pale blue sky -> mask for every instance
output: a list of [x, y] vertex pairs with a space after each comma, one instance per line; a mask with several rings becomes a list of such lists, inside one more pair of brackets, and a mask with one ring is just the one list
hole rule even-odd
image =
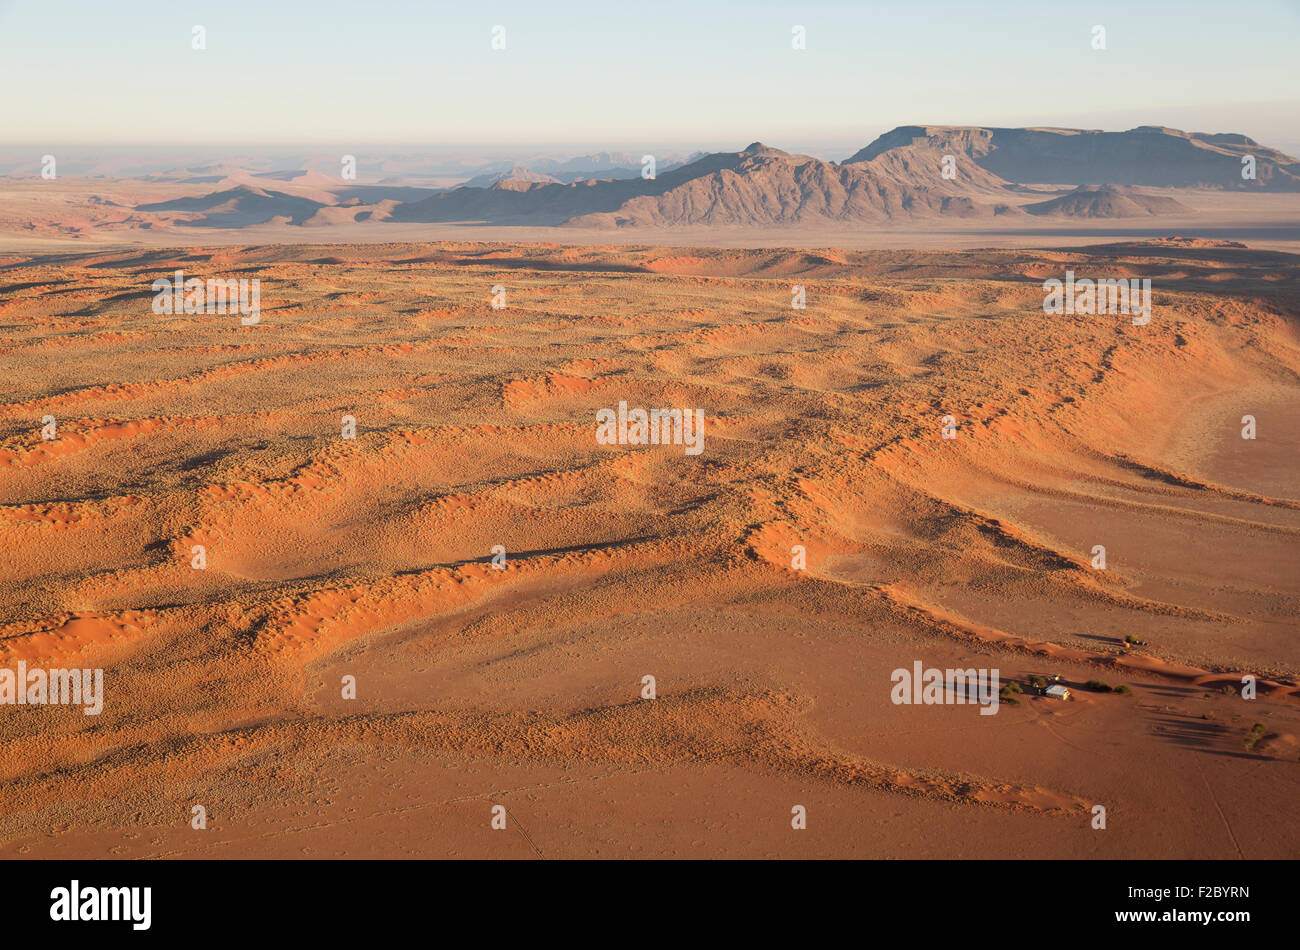
[[[0, 0], [0, 144], [421, 143], [584, 144], [605, 148], [657, 144], [735, 148], [757, 139], [785, 148], [824, 142], [863, 143], [884, 129], [905, 123], [1078, 125], [1114, 129], [1157, 123], [1199, 131], [1237, 131], [1277, 146], [1300, 142], [1300, 0], [1141, 2], [788, 2], [709, 0], [468, 2], [244, 2], [77, 2]], [[790, 49], [793, 24], [807, 27], [807, 50]], [[1108, 50], [1090, 49], [1091, 28], [1105, 25]], [[494, 24], [506, 26], [506, 51], [489, 48]], [[191, 27], [206, 26], [207, 49], [191, 49]]]

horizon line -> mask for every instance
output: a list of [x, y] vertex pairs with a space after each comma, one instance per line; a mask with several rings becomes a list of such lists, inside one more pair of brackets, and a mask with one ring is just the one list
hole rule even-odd
[[[398, 147], [411, 148], [434, 147], [444, 148], [497, 147], [554, 147], [563, 146], [593, 148], [602, 151], [651, 145], [686, 145], [688, 140], [662, 138], [603, 140], [572, 139], [520, 140], [392, 140], [372, 139], [347, 141], [342, 139], [246, 140], [236, 142], [204, 140], [177, 142], [174, 138], [166, 141], [143, 139], [119, 140], [23, 140], [0, 143], [0, 150], [31, 147], [132, 147], [181, 149], [185, 148], [312, 147]], [[874, 136], [872, 140], [890, 132], [908, 128], [1069, 131], [1095, 133], [1118, 133], [1149, 129], [1167, 130], [1192, 135], [1241, 135], [1258, 140], [1254, 134], [1233, 130], [1199, 130], [1153, 122], [1113, 128], [1070, 125], [1033, 124], [1017, 125], [938, 122], [910, 122], [891, 126]], [[823, 138], [814, 133], [779, 133], [748, 140], [750, 144], [793, 138], [824, 144], [834, 144], [863, 141], [846, 133], [830, 134]]]

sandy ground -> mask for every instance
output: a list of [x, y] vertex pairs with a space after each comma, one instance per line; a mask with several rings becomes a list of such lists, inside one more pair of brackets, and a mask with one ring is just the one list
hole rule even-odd
[[[105, 667], [105, 710], [0, 705], [0, 856], [629, 857], [1292, 857], [1298, 852], [1300, 525], [1296, 256], [1253, 249], [1141, 246], [1048, 251], [818, 251], [390, 243], [7, 253], [0, 269], [0, 666]], [[890, 672], [913, 665], [1000, 669], [1002, 681], [1058, 672], [1076, 691], [1066, 703], [1024, 694], [985, 717], [973, 706], [892, 704]], [[1070, 267], [1082, 275], [1152, 279], [1153, 318], [1044, 315], [1042, 281]], [[153, 314], [151, 282], [180, 268], [189, 276], [260, 279], [262, 312], [253, 327], [228, 314]], [[704, 451], [597, 443], [595, 412], [619, 405], [703, 409]], [[1257, 700], [1236, 695], [1244, 672], [1260, 677]], [[1090, 678], [1131, 689], [1126, 695], [1082, 689]], [[791, 829], [792, 806], [807, 807], [807, 830]], [[1256, 416], [1258, 438], [1240, 438], [1245, 413]], [[207, 808], [207, 829], [190, 827], [192, 806]], [[806, 288], [807, 309], [791, 309], [792, 285]], [[493, 804], [506, 807], [506, 829], [491, 828]], [[56, 417], [58, 438], [41, 439], [44, 416]], [[490, 307], [493, 285], [506, 288], [507, 308]], [[792, 569], [792, 546], [806, 547], [807, 567]]]
[[[1249, 194], [1198, 189], [1142, 189], [1151, 195], [1171, 197], [1190, 208], [1187, 214], [1101, 219], [1040, 217], [1021, 213], [990, 218], [922, 217], [842, 225], [826, 224], [778, 228], [675, 227], [671, 228], [592, 228], [488, 225], [481, 222], [417, 223], [378, 221], [298, 225], [271, 222], [228, 229], [187, 225], [184, 215], [136, 214], [134, 205], [205, 194], [218, 186], [62, 177], [55, 181], [8, 179], [0, 186], [0, 252], [235, 246], [311, 243], [347, 244], [409, 242], [535, 242], [589, 245], [755, 248], [953, 249], [1071, 247], [1181, 235], [1249, 243], [1251, 247], [1300, 253], [1300, 194], [1282, 193]], [[1039, 186], [1012, 196], [1013, 204], [1059, 194], [1063, 189]], [[281, 186], [286, 192], [329, 201], [327, 191]]]

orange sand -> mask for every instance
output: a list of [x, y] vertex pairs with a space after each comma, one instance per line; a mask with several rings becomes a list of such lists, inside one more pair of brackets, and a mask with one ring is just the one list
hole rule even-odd
[[[1300, 523], [1296, 257], [1201, 241], [1061, 251], [763, 251], [474, 244], [262, 247], [129, 251], [0, 260], [0, 665], [104, 666], [105, 710], [0, 705], [0, 854], [35, 856], [431, 856], [1290, 857], [1298, 851]], [[1076, 689], [1068, 704], [1025, 695], [986, 718], [967, 706], [893, 706], [889, 671], [917, 660], [934, 667], [999, 667], [1004, 680], [1057, 671]], [[1145, 328], [1121, 316], [1045, 316], [1041, 281], [1070, 267], [1081, 275], [1151, 277], [1156, 311]], [[260, 278], [262, 321], [242, 327], [236, 315], [153, 315], [149, 282], [180, 268], [190, 276]], [[598, 445], [594, 412], [619, 404], [704, 409], [704, 450]], [[1256, 701], [1225, 693], [1247, 671], [1260, 679]], [[1079, 688], [1094, 677], [1133, 690], [1124, 696]], [[792, 805], [808, 807], [808, 831], [790, 829]], [[507, 830], [490, 829], [492, 804], [507, 806]], [[1258, 439], [1240, 439], [1242, 414], [1256, 415]], [[1091, 569], [1092, 545], [1107, 547], [1107, 571]], [[807, 310], [791, 310], [791, 285], [806, 287]], [[192, 805], [206, 806], [209, 828], [190, 828]], [[58, 439], [41, 440], [44, 415], [58, 419]], [[640, 699], [644, 675], [656, 677], [658, 699]], [[1089, 825], [1097, 803], [1108, 808], [1106, 831]], [[1242, 742], [1255, 721], [1267, 728], [1252, 750]], [[507, 309], [489, 307], [495, 284], [507, 288]], [[807, 569], [791, 569], [792, 546], [806, 547]], [[341, 698], [343, 676], [357, 677], [357, 699]], [[191, 569], [193, 546], [206, 547], [207, 569]], [[494, 544], [507, 549], [506, 570], [492, 568]], [[956, 418], [957, 438], [941, 438], [943, 416]]]

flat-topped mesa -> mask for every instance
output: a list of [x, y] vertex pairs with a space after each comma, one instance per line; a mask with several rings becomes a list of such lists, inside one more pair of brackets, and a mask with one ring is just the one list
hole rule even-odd
[[1100, 182], [1158, 187], [1197, 187], [1227, 190], [1300, 191], [1300, 162], [1280, 151], [1263, 146], [1239, 133], [1190, 133], [1160, 126], [1142, 126], [1122, 132], [1044, 127], [1012, 128], [909, 125], [888, 131], [845, 161], [844, 165], [862, 165], [888, 154], [939, 152], [964, 159], [1009, 182], [1021, 184], [1095, 184]]
[[898, 127], [880, 136], [846, 160], [843, 164], [853, 164], [870, 161], [884, 153], [896, 149], [927, 145], [932, 147], [955, 146], [963, 153], [970, 154], [981, 145], [986, 146], [981, 150], [986, 151], [993, 130], [977, 127], [910, 125]]

